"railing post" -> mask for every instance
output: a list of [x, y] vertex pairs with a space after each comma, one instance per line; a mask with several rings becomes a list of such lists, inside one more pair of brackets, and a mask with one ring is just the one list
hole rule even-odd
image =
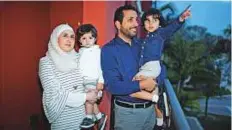
[[169, 98], [172, 112], [173, 118], [174, 123], [177, 130], [191, 130], [184, 114], [181, 107], [179, 102], [177, 98], [173, 88], [172, 85], [168, 79], [165, 79], [165, 85], [167, 94]]

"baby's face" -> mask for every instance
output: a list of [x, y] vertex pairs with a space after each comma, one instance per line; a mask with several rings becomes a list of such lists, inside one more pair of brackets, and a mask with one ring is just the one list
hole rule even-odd
[[92, 36], [92, 33], [90, 32], [85, 34], [80, 38], [79, 42], [81, 43], [81, 46], [86, 47], [90, 47], [94, 45], [96, 41], [96, 38]]
[[147, 32], [153, 32], [155, 31], [159, 28], [160, 24], [159, 26], [160, 22], [159, 19], [153, 16], [154, 15], [150, 15], [148, 16], [147, 16], [145, 21], [144, 22], [144, 27]]

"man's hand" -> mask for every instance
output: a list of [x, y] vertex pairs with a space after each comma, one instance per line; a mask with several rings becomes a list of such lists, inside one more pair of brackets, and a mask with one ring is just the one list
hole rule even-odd
[[133, 77], [132, 81], [138, 80], [136, 81], [138, 81], [147, 79], [148, 77], [141, 75]]
[[154, 90], [156, 88], [157, 84], [155, 80], [152, 78], [150, 77], [144, 80], [142, 80], [138, 83], [140, 84], [140, 88], [141, 90], [145, 90], [150, 92]]

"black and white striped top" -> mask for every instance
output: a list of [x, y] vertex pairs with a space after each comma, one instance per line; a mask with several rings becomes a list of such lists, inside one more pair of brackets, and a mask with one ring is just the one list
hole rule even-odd
[[[84, 93], [83, 80], [81, 76], [81, 74], [78, 68], [69, 72], [61, 72], [56, 69], [54, 64], [51, 59], [47, 56], [46, 56], [40, 59], [39, 68], [39, 74], [40, 78], [43, 88], [43, 109], [44, 107], [45, 114], [51, 124], [51, 126], [52, 130], [79, 130], [79, 126], [82, 120], [85, 116], [85, 112], [84, 101], [83, 104], [77, 107], [71, 107], [67, 105], [67, 101], [69, 93], [73, 91], [75, 87], [76, 89], [75, 91]], [[79, 95], [82, 96], [84, 95]]]

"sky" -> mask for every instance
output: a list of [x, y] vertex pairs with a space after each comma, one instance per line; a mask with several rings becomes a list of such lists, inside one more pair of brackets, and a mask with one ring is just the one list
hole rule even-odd
[[[207, 28], [207, 32], [217, 35], [223, 35], [223, 29], [225, 29], [230, 23], [231, 25], [231, 1], [227, 0], [228, 1], [223, 0], [225, 1], [176, 1], [172, 2], [176, 8], [178, 14], [181, 13], [189, 4], [193, 5], [191, 7], [192, 18], [188, 19], [187, 24], [190, 25], [197, 25], [202, 26]], [[167, 2], [163, 1], [161, 1], [157, 3], [158, 8]]]

